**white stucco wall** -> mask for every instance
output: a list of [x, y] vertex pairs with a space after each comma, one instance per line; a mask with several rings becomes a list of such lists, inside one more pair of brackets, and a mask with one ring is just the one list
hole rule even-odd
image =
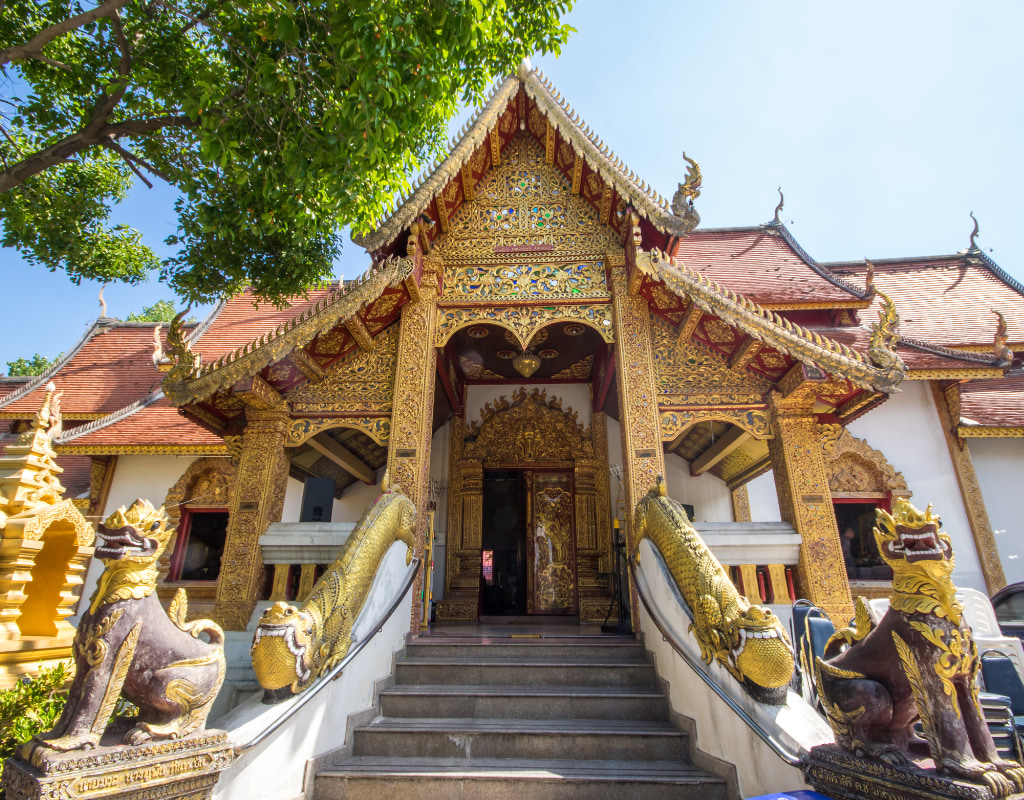
[[915, 506], [923, 510], [931, 503], [943, 522], [943, 529], [951, 538], [956, 558], [954, 580], [957, 586], [987, 591], [954, 469], [928, 381], [904, 381], [897, 392], [878, 408], [851, 423], [848, 428], [851, 434], [866, 441], [870, 446], [882, 452], [893, 467], [904, 475]]
[[781, 521], [781, 515], [773, 472], [772, 470], [746, 483], [751, 514], [751, 521], [758, 522], [774, 522]]
[[973, 462], [997, 545], [1006, 580], [1010, 583], [1024, 581], [1024, 528], [1020, 521], [1020, 492], [1024, 482], [1024, 439], [1016, 438], [999, 439], [967, 439], [968, 447]]
[[563, 409], [570, 408], [578, 414], [577, 421], [584, 425], [591, 425], [591, 392], [589, 384], [537, 384], [525, 383], [521, 386], [509, 384], [475, 384], [467, 387], [465, 412], [467, 423], [480, 420], [480, 411], [487, 402], [494, 403], [500, 396], [505, 396], [511, 402], [512, 395], [521, 388], [531, 391], [536, 388], [545, 389], [548, 398], [555, 396], [561, 400]]
[[304, 490], [304, 483], [296, 479], [289, 476], [287, 480], [287, 484], [281, 522], [298, 522], [300, 518], [301, 512], [302, 498]]
[[685, 459], [673, 453], [665, 454], [665, 477], [669, 496], [681, 503], [694, 505], [694, 522], [733, 522], [731, 493], [724, 481], [709, 473], [694, 477], [690, 475], [689, 464]]

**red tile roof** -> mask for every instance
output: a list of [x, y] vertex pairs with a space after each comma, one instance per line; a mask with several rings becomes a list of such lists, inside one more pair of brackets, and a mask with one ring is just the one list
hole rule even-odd
[[681, 239], [675, 255], [690, 270], [701, 272], [717, 282], [759, 304], [771, 307], [781, 307], [803, 304], [850, 303], [862, 300], [863, 281], [850, 281], [834, 274], [809, 258], [781, 226], [759, 228], [699, 230]]
[[65, 471], [58, 476], [61, 483], [65, 488], [64, 499], [73, 499], [89, 492], [91, 483], [91, 457], [87, 455], [59, 455], [55, 463]]
[[311, 291], [307, 297], [292, 298], [290, 305], [280, 309], [271, 304], [256, 305], [252, 292], [247, 291], [220, 304], [194, 334], [193, 352], [202, 354], [204, 364], [209, 364], [222, 356], [247, 344], [297, 316], [301, 312], [329, 295], [335, 287]]
[[216, 447], [223, 446], [224, 440], [177, 411], [160, 392], [152, 397], [109, 416], [68, 432], [57, 440], [58, 451], [61, 447], [165, 446]]
[[[900, 317], [900, 331], [903, 336], [945, 346], [992, 345], [997, 323], [993, 309], [1002, 312], [1006, 318], [1010, 343], [1024, 343], [1024, 290], [989, 260], [979, 253], [928, 258], [875, 261], [875, 285], [894, 301]], [[829, 264], [837, 272], [862, 280], [867, 268], [864, 263]], [[877, 319], [879, 297], [872, 309], [861, 312], [861, 318], [869, 322]]]
[[[896, 352], [910, 370], [964, 369], [989, 369], [996, 368], [993, 355], [986, 353], [959, 352], [925, 343], [902, 339], [897, 342]], [[818, 333], [848, 346], [852, 349], [867, 356], [871, 332], [869, 326], [822, 329], [815, 329]]]
[[[159, 323], [129, 323], [110, 321], [94, 324], [79, 343], [51, 370], [0, 400], [0, 413], [19, 412], [28, 417], [35, 413], [43, 402], [46, 384], [52, 381], [62, 393], [61, 406], [63, 414], [109, 414], [159, 389], [163, 374], [156, 369], [152, 360], [154, 327]], [[167, 326], [163, 325], [162, 337], [165, 347]]]
[[985, 426], [1010, 427], [1024, 427], [1024, 375], [1020, 374], [1007, 378], [967, 382], [961, 388], [961, 420]]

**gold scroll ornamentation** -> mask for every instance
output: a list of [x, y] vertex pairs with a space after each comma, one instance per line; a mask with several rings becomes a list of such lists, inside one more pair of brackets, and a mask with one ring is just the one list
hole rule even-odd
[[300, 445], [322, 431], [340, 428], [349, 428], [358, 430], [364, 433], [380, 446], [386, 446], [389, 440], [391, 424], [388, 417], [367, 417], [359, 418], [337, 417], [311, 418], [295, 419], [290, 424], [286, 441], [286, 446], [293, 447]]
[[571, 262], [563, 264], [514, 264], [489, 267], [481, 266], [456, 267], [450, 270], [445, 282], [445, 300], [493, 302], [497, 300], [516, 301], [537, 298], [549, 299], [564, 298], [571, 299], [589, 297], [608, 298], [608, 292], [605, 280], [603, 262]]
[[610, 304], [586, 304], [582, 305], [562, 305], [544, 308], [537, 307], [479, 308], [438, 308], [437, 315], [435, 346], [442, 347], [456, 331], [475, 324], [488, 323], [498, 325], [512, 332], [520, 346], [525, 349], [533, 336], [538, 330], [554, 322], [565, 320], [578, 321], [597, 330], [606, 343], [615, 342]]
[[870, 447], [866, 442], [851, 435], [848, 430], [837, 424], [820, 425], [821, 445], [826, 458], [826, 464], [829, 471], [829, 484], [831, 492], [866, 492], [883, 493], [890, 492], [907, 497], [911, 496], [903, 475], [895, 470], [882, 453]]
[[759, 439], [770, 439], [772, 435], [769, 413], [763, 409], [704, 408], [705, 409], [683, 409], [663, 411], [660, 413], [661, 435], [662, 441], [672, 441], [683, 431], [702, 421], [714, 420], [728, 422], [737, 426]]

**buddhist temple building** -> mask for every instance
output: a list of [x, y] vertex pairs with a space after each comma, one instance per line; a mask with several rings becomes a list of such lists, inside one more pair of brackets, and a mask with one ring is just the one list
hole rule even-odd
[[[274, 522], [355, 522], [377, 495], [385, 470], [418, 509], [417, 556], [434, 528], [433, 619], [468, 623], [496, 615], [559, 616], [600, 623], [612, 616], [616, 530], [630, 541], [632, 510], [661, 475], [747, 596], [779, 606], [803, 596], [836, 615], [850, 615], [853, 595], [887, 596], [890, 578], [872, 543], [873, 512], [900, 497], [937, 501], [956, 548], [956, 584], [989, 593], [1024, 577], [1024, 540], [1017, 534], [1014, 488], [1024, 483], [1024, 376], [1016, 351], [1024, 350], [1024, 288], [981, 251], [973, 235], [959, 254], [828, 264], [807, 253], [778, 217], [745, 227], [704, 229], [697, 211], [701, 174], [694, 161], [671, 202], [654, 192], [593, 133], [540, 73], [526, 69], [501, 83], [451, 147], [372, 233], [356, 240], [366, 251], [366, 273], [275, 308], [245, 294], [225, 300], [197, 324], [126, 323], [102, 316], [46, 375], [0, 383], [0, 416], [9, 446], [30, 428], [52, 382], [62, 394], [63, 428], [52, 442], [68, 499], [93, 523], [140, 495], [165, 506], [178, 521], [177, 539], [162, 563], [161, 596], [188, 589], [191, 615], [212, 617], [228, 630], [244, 631], [260, 600], [302, 597], [327, 559], [268, 560], [259, 542]], [[855, 533], [848, 551], [839, 532], [848, 526]]]

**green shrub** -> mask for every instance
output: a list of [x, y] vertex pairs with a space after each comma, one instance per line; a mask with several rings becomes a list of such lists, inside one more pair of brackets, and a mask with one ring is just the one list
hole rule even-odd
[[0, 691], [0, 776], [5, 760], [14, 754], [18, 746], [36, 734], [52, 729], [61, 715], [66, 699], [64, 688], [73, 674], [70, 663], [60, 662], [53, 667], [42, 670], [36, 678], [23, 678], [12, 688]]

